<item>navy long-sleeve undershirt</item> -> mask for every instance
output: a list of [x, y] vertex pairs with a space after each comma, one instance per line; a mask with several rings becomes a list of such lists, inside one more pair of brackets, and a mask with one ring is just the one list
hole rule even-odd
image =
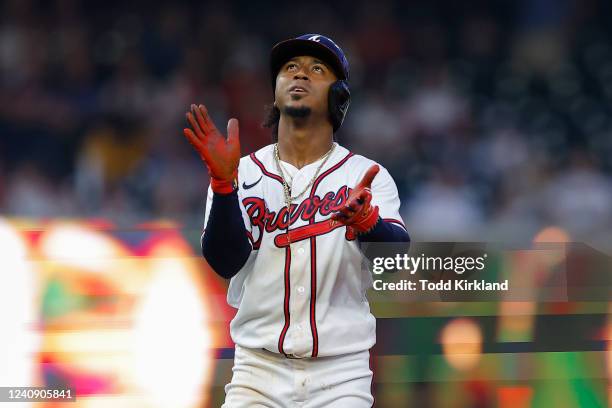
[[378, 222], [372, 230], [367, 233], [358, 235], [358, 240], [361, 242], [409, 242], [410, 240], [409, 234], [401, 227], [390, 222], [384, 221], [379, 218]]
[[238, 198], [236, 190], [228, 195], [223, 195], [214, 193], [208, 220], [202, 240], [202, 254], [216, 273], [227, 279], [233, 277], [245, 264], [250, 254], [252, 248], [246, 233]]

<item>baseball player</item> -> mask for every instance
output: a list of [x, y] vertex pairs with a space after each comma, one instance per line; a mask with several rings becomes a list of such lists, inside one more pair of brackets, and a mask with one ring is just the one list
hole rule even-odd
[[350, 102], [349, 65], [341, 48], [324, 35], [308, 34], [278, 43], [271, 51], [270, 63], [274, 100], [271, 121], [276, 142], [240, 159], [238, 120], [231, 118], [227, 126], [227, 138], [218, 131], [203, 105], [192, 106], [186, 117], [190, 126], [183, 133], [208, 167], [211, 179], [206, 206], [202, 251], [210, 266], [223, 278], [231, 278], [226, 301], [238, 310], [229, 327], [236, 346], [232, 380], [226, 387], [225, 407], [370, 407], [373, 403], [369, 350], [375, 343], [375, 319], [370, 311], [365, 292], [372, 283], [371, 273], [363, 268], [359, 243], [375, 241], [408, 242], [409, 238], [398, 211], [400, 203], [396, 186], [388, 171], [371, 160], [348, 151], [334, 140], [334, 134], [341, 126]]

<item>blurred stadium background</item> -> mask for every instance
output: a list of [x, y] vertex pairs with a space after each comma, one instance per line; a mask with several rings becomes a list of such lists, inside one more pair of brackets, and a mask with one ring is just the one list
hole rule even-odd
[[[181, 135], [189, 103], [205, 102], [221, 130], [230, 116], [240, 118], [243, 155], [271, 142], [269, 132], [261, 127], [265, 105], [273, 102], [266, 59], [273, 43], [308, 31], [328, 34], [344, 48], [351, 64], [352, 106], [337, 139], [352, 150], [381, 162], [395, 177], [402, 201], [402, 213], [414, 240], [585, 242], [605, 252], [612, 249], [612, 3], [603, 0], [391, 1], [348, 1], [271, 4], [245, 1], [173, 3], [5, 0], [0, 3], [0, 237], [0, 324], [0, 385], [71, 384], [84, 396], [78, 406], [218, 406], [230, 374], [232, 350], [226, 327], [232, 313], [224, 303], [225, 284], [198, 258], [198, 237], [202, 226], [207, 171]], [[372, 308], [379, 319], [375, 388], [378, 407], [609, 407], [612, 366], [610, 303], [412, 303], [405, 299], [374, 299]], [[502, 265], [533, 269], [518, 257], [499, 260]]]

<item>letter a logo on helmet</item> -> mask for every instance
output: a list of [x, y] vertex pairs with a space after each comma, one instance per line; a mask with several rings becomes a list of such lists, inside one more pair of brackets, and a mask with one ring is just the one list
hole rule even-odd
[[322, 36], [318, 35], [315, 35], [310, 37], [309, 36], [308, 40], [313, 41], [319, 42], [320, 41], [320, 37]]

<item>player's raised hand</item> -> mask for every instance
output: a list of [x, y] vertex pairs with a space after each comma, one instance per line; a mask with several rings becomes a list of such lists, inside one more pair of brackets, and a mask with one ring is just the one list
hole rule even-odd
[[190, 112], [185, 113], [191, 128], [184, 128], [184, 135], [197, 151], [207, 166], [211, 179], [211, 187], [214, 192], [222, 194], [230, 194], [234, 189], [234, 183], [236, 179], [240, 157], [239, 127], [238, 120], [233, 118], [228, 121], [227, 129], [228, 137], [223, 136], [218, 130], [210, 118], [204, 105], [197, 106], [192, 103]]
[[371, 183], [380, 169], [378, 165], [372, 165], [366, 172], [362, 179], [351, 192], [344, 206], [331, 216], [332, 220], [339, 222], [352, 228], [359, 233], [369, 232], [377, 224], [379, 210], [377, 206], [371, 207], [371, 201], [372, 197], [371, 190]]

